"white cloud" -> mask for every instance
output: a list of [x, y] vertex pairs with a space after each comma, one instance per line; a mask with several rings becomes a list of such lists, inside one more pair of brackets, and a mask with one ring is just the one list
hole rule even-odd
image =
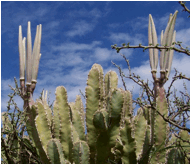
[[115, 43], [118, 44], [126, 43], [126, 44], [130, 42], [130, 45], [137, 45], [141, 43], [143, 43], [143, 35], [141, 34], [136, 34], [132, 36], [130, 34], [126, 33], [111, 33], [109, 37], [110, 40]]
[[1, 80], [1, 91], [11, 90], [10, 89], [10, 87], [8, 85], [12, 86], [13, 88], [14, 84], [14, 80], [12, 79], [4, 79], [6, 80]]
[[137, 17], [135, 20], [131, 21], [132, 26], [135, 31], [146, 28], [148, 28], [148, 16], [146, 17]]
[[90, 32], [94, 29], [95, 25], [94, 23], [90, 23], [83, 20], [76, 22], [75, 23], [71, 28], [73, 30], [70, 30], [65, 34], [70, 37], [78, 36], [82, 36], [88, 33], [89, 32]]
[[93, 41], [93, 42], [89, 44], [79, 43], [73, 42], [63, 43], [58, 46], [52, 46], [53, 51], [73, 51], [71, 52], [78, 51], [87, 50], [91, 50], [97, 46], [101, 44], [101, 42], [99, 41]]
[[[172, 77], [174, 76], [175, 72], [174, 68], [179, 72], [180, 72], [184, 75], [188, 77], [190, 77], [190, 57], [188, 57], [188, 56], [184, 54], [176, 53], [173, 59], [171, 70], [171, 73], [169, 77], [169, 80], [166, 82], [165, 87], [166, 91], [168, 88], [166, 87], [169, 87], [171, 82], [172, 82]], [[185, 83], [187, 87], [189, 93], [190, 89], [190, 81], [184, 80], [176, 80], [173, 85], [172, 91], [173, 89], [177, 89], [178, 93], [177, 93], [179, 97], [180, 95], [179, 91], [183, 91], [184, 93], [184, 88], [183, 83]]]
[[[155, 20], [156, 22], [156, 28], [157, 26], [160, 30], [161, 29], [165, 30], [168, 23], [169, 18], [170, 14], [171, 13], [166, 13], [164, 16], [159, 18]], [[182, 23], [183, 25], [185, 20], [183, 19], [185, 18], [179, 17], [179, 15], [177, 15], [175, 27], [175, 29], [182, 25]], [[173, 12], [172, 14], [174, 14]]]
[[103, 13], [98, 9], [96, 8], [94, 8], [90, 10], [84, 9], [86, 8], [82, 8], [78, 10], [74, 10], [68, 13], [69, 16], [73, 18], [80, 18], [78, 17], [82, 18], [80, 17], [86, 18], [97, 19], [101, 17]]
[[47, 24], [46, 25], [46, 29], [44, 27], [43, 30], [49, 30], [51, 29], [54, 30], [56, 26], [57, 28], [60, 24], [60, 22], [58, 21], [52, 21]]
[[93, 17], [92, 16], [96, 19], [100, 18], [103, 14], [99, 9], [95, 8], [91, 10], [88, 14], [89, 17]]
[[176, 33], [176, 41], [181, 41], [182, 42], [182, 46], [186, 48], [186, 47], [190, 47], [190, 29], [181, 29], [183, 30], [178, 30]]
[[94, 57], [100, 62], [115, 60], [122, 60], [122, 58], [119, 58], [119, 54], [116, 53], [116, 51], [110, 49], [98, 47], [94, 49], [94, 53], [93, 57]]

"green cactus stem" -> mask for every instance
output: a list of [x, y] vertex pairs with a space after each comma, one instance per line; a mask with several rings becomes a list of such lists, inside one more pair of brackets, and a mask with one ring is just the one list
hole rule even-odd
[[98, 64], [94, 64], [91, 69], [88, 75], [87, 85], [89, 85], [86, 88], [86, 116], [87, 132], [88, 144], [90, 148], [90, 163], [95, 163], [96, 147], [96, 140], [98, 135], [98, 131], [97, 130], [94, 126], [92, 121], [93, 119], [93, 114], [104, 105], [100, 103], [102, 99], [102, 103], [103, 101], [103, 83], [102, 85], [103, 80], [102, 76], [103, 74], [103, 70]]
[[[54, 114], [58, 115], [56, 119], [54, 117], [54, 123], [53, 125], [59, 124], [60, 125], [53, 128], [55, 133], [55, 128], [57, 128], [57, 130], [59, 126], [59, 131], [60, 134], [59, 139], [63, 149], [65, 159], [70, 161], [71, 163], [72, 161], [72, 145], [73, 147], [72, 138], [72, 126], [70, 112], [71, 111], [70, 108], [69, 104], [67, 100], [67, 93], [66, 89], [62, 86], [60, 86], [56, 88], [55, 96], [56, 94], [56, 99], [54, 103], [53, 112]], [[59, 122], [57, 121], [55, 120], [59, 120]], [[56, 138], [58, 138], [57, 136]]]
[[110, 118], [110, 123], [111, 121], [110, 127], [108, 131], [109, 135], [109, 145], [111, 148], [115, 146], [116, 141], [117, 137], [119, 134], [119, 130], [120, 130], [119, 126], [120, 126], [121, 115], [123, 107], [124, 99], [123, 90], [121, 89], [112, 89], [111, 93], [110, 102], [111, 111], [109, 112]]
[[138, 108], [138, 113], [136, 117], [135, 115], [134, 122], [134, 127], [135, 131], [134, 135], [136, 144], [136, 153], [137, 159], [140, 159], [141, 155], [143, 151], [143, 147], [145, 142], [145, 138], [146, 134], [145, 136], [147, 129], [147, 122], [145, 118], [144, 117], [142, 108], [140, 108], [139, 110]]
[[[168, 125], [166, 121], [158, 114], [157, 113], [155, 118], [154, 125], [154, 140], [156, 149], [156, 153], [154, 155], [151, 160], [151, 163], [156, 163], [158, 162], [165, 163], [165, 154], [164, 152], [160, 152], [160, 150], [165, 148], [166, 143], [167, 125]], [[164, 87], [159, 83], [155, 83], [155, 87], [156, 105], [156, 109], [158, 112], [159, 113], [165, 117], [168, 115], [168, 109], [167, 100], [166, 100]]]
[[49, 159], [48, 159], [44, 149], [43, 148], [40, 137], [37, 130], [35, 122], [35, 119], [37, 115], [37, 111], [36, 108], [37, 108], [34, 104], [31, 108], [27, 117], [26, 127], [30, 138], [32, 139], [33, 143], [34, 143], [38, 153], [40, 156], [42, 162], [47, 164], [47, 163], [49, 164], [50, 163]]
[[47, 147], [47, 154], [52, 164], [66, 164], [66, 162], [64, 158], [64, 156], [61, 145], [59, 141], [60, 140], [54, 139], [52, 139], [48, 142]]
[[80, 140], [84, 140], [84, 141], [86, 140], [85, 133], [84, 117], [83, 106], [82, 101], [80, 96], [78, 95], [76, 98], [76, 99], [75, 103], [70, 103], [71, 110], [72, 116], [72, 124], [74, 128], [75, 126], [75, 131], [77, 131], [78, 135]]
[[137, 163], [136, 154], [136, 144], [135, 140], [132, 135], [132, 127], [128, 119], [126, 119], [125, 122], [125, 126], [120, 131], [120, 136], [122, 141], [123, 147], [122, 163], [125, 164], [135, 164]]
[[43, 147], [44, 151], [47, 151], [47, 145], [49, 141], [52, 137], [51, 130], [50, 126], [48, 122], [48, 116], [41, 101], [39, 100], [37, 100], [37, 108], [38, 112], [37, 112], [38, 114], [35, 119], [35, 123], [38, 133], [39, 137]]
[[95, 127], [96, 128], [100, 131], [106, 131], [108, 130], [109, 120], [109, 116], [108, 112], [104, 109], [100, 110], [98, 110], [94, 113], [93, 118], [93, 123]]
[[75, 163], [78, 164], [89, 164], [89, 157], [90, 153], [88, 144], [84, 141], [79, 141], [75, 143], [74, 142], [73, 151], [73, 158]]

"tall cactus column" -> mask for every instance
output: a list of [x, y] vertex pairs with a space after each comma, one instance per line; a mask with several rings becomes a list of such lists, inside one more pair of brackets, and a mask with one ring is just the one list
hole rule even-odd
[[[20, 70], [20, 80], [21, 96], [24, 101], [24, 105], [23, 107], [25, 111], [26, 111], [28, 116], [27, 123], [27, 130], [31, 136], [34, 142], [34, 138], [36, 140], [36, 144], [38, 144], [40, 140], [38, 137], [37, 131], [34, 122], [36, 115], [36, 111], [31, 107], [35, 104], [33, 100], [33, 93], [35, 89], [37, 81], [38, 70], [40, 58], [41, 57], [40, 50], [41, 41], [42, 25], [37, 25], [36, 34], [33, 48], [32, 50], [31, 28], [31, 24], [32, 23], [28, 22], [27, 37], [27, 39], [22, 37], [22, 26], [19, 26], [19, 35], [18, 39], [19, 47]], [[41, 157], [46, 157], [45, 153], [42, 149], [42, 148], [37, 147], [37, 151], [38, 150]], [[50, 162], [46, 159], [42, 160], [47, 163], [49, 163]], [[26, 79], [26, 84], [25, 82]]]
[[[152, 75], [154, 82], [154, 87], [155, 97], [154, 99], [156, 110], [152, 110], [152, 115], [155, 119], [154, 128], [155, 131], [150, 133], [153, 135], [151, 140], [152, 146], [155, 141], [155, 146], [158, 151], [156, 152], [151, 160], [151, 163], [159, 162], [160, 161], [161, 163], [165, 163], [165, 153], [163, 152], [159, 152], [160, 149], [164, 148], [166, 141], [165, 143], [166, 138], [167, 124], [162, 117], [162, 116], [166, 117], [168, 114], [168, 108], [164, 87], [165, 82], [167, 81], [169, 76], [172, 63], [173, 55], [173, 50], [167, 50], [163, 49], [161, 52], [160, 57], [160, 78], [156, 78], [156, 74], [158, 62], [158, 50], [156, 49], [149, 49], [150, 64], [151, 68]], [[161, 37], [161, 45], [163, 46], [167, 46], [174, 47], [175, 37], [176, 33], [174, 30], [176, 18], [178, 11], [176, 11], [172, 17], [171, 13], [164, 35], [162, 30]], [[149, 15], [149, 19], [148, 34], [149, 46], [150, 44], [156, 47], [157, 43], [157, 36], [155, 28], [154, 22], [151, 15]], [[157, 111], [158, 113], [155, 112]]]
[[56, 138], [59, 139], [62, 146], [65, 158], [71, 162], [72, 162], [72, 146], [73, 148], [72, 139], [72, 126], [70, 112], [70, 108], [69, 104], [67, 100], [67, 93], [66, 89], [62, 86], [60, 86], [56, 88], [56, 99], [54, 103], [54, 111], [53, 109], [54, 117], [54, 132], [57, 132]]
[[94, 127], [93, 122], [93, 115], [97, 110], [101, 110], [103, 107], [103, 70], [99, 65], [95, 64], [94, 64], [91, 69], [88, 76], [86, 91], [86, 115], [87, 133], [87, 138], [88, 144], [90, 148], [90, 163], [95, 163], [96, 151], [96, 142], [98, 135], [98, 130]]

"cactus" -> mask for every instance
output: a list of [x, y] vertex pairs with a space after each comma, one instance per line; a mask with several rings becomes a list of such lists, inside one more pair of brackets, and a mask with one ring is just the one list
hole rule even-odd
[[[159, 113], [155, 113], [153, 109], [153, 115], [154, 121], [152, 121], [152, 125], [156, 125], [153, 127], [155, 131], [152, 130], [153, 139], [151, 140], [156, 143], [155, 144], [156, 150], [152, 158], [152, 163], [158, 162], [165, 163], [165, 152], [158, 151], [166, 147], [166, 137], [167, 127], [168, 125], [164, 120], [159, 114], [163, 115], [165, 118], [168, 114], [168, 108], [164, 87], [163, 87], [169, 76], [172, 62], [173, 54], [173, 50], [164, 50], [166, 49], [161, 50], [160, 59], [160, 78], [156, 78], [156, 71], [158, 63], [158, 49], [155, 49], [153, 54], [153, 49], [151, 49], [150, 51], [149, 49], [149, 54], [151, 66], [151, 70], [154, 82], [154, 86], [155, 98], [154, 98], [156, 110]], [[169, 19], [164, 35], [162, 30], [161, 35], [161, 45], [164, 46], [169, 46], [173, 47], [174, 46], [176, 31], [174, 31], [175, 24], [176, 18], [178, 11], [176, 11], [173, 16], [171, 13]], [[149, 22], [148, 35], [149, 43], [153, 44], [155, 46], [157, 41], [157, 37], [154, 22], [151, 15], [149, 15]], [[163, 130], [162, 132], [160, 131]]]
[[[55, 93], [56, 97], [52, 111], [47, 102], [47, 94], [43, 90], [42, 98], [33, 102], [32, 95], [35, 89], [40, 57], [41, 29], [41, 25], [37, 26], [37, 30], [33, 50], [32, 50], [30, 28], [30, 23], [29, 21], [27, 36], [27, 51], [25, 48], [25, 39], [22, 38], [22, 34], [21, 25], [19, 28], [19, 43], [20, 65], [20, 73], [21, 95], [24, 101], [24, 109], [27, 114], [27, 119], [26, 123], [28, 135], [35, 146], [42, 163], [62, 164], [67, 163], [87, 164], [90, 163], [126, 163], [171, 163], [184, 162], [188, 163], [189, 151], [188, 143], [189, 139], [189, 134], [183, 130], [179, 132], [178, 138], [172, 135], [170, 141], [166, 135], [168, 124], [161, 116], [167, 116], [168, 108], [165, 92], [163, 85], [167, 81], [170, 71], [173, 54], [173, 50], [167, 51], [165, 50], [161, 51], [160, 64], [161, 74], [161, 78], [156, 78], [156, 74], [158, 62], [158, 50], [153, 48], [149, 50], [151, 71], [154, 81], [154, 108], [148, 105], [137, 110], [137, 115], [133, 115], [134, 113], [131, 92], [118, 87], [118, 77], [115, 71], [110, 71], [104, 75], [102, 66], [98, 64], [93, 65], [88, 75], [87, 86], [85, 90], [86, 112], [84, 112], [84, 108], [82, 102], [81, 97], [77, 96], [75, 102], [68, 102], [66, 89], [62, 86], [57, 87]], [[165, 33], [161, 35], [162, 45], [171, 45], [175, 40], [174, 24], [176, 19], [177, 10], [174, 15], [170, 15], [169, 21]], [[157, 45], [157, 36], [153, 19], [149, 14], [149, 26], [148, 30], [149, 44]], [[25, 89], [25, 71], [27, 80]], [[4, 128], [7, 128], [9, 121], [6, 126], [4, 121]], [[87, 128], [87, 134], [85, 134], [85, 128]], [[33, 63], [34, 69], [30, 68]], [[182, 159], [179, 162], [177, 157]]]
[[[47, 92], [42, 94], [42, 99], [37, 99], [35, 103], [30, 109], [30, 117], [27, 121], [27, 129], [29, 136], [35, 145], [42, 163], [64, 164], [69, 163], [85, 164], [92, 163], [134, 163], [165, 163], [178, 162], [177, 156], [183, 156], [180, 162], [188, 162], [187, 158], [189, 155], [182, 155], [182, 149], [175, 150], [174, 141], [182, 145], [185, 152], [188, 153], [188, 146], [184, 143], [189, 140], [189, 135], [184, 132], [180, 132], [179, 135], [184, 141], [179, 140], [175, 137], [170, 140], [167, 144], [163, 144], [167, 137], [166, 136], [166, 122], [158, 115], [156, 115], [153, 121], [153, 111], [148, 104], [143, 108], [139, 108], [136, 116], [133, 116], [132, 97], [130, 91], [125, 91], [121, 88], [117, 88], [117, 75], [114, 71], [109, 71], [104, 78], [102, 66], [94, 63], [88, 77], [86, 92], [86, 114], [84, 111], [82, 101], [80, 96], [77, 96], [75, 102], [68, 103], [66, 89], [62, 86], [56, 87], [56, 97], [52, 111], [47, 102]], [[164, 114], [166, 113], [167, 107], [166, 100], [159, 95], [156, 99], [157, 110]], [[89, 123], [89, 128], [87, 125], [87, 136], [85, 133], [85, 120]], [[94, 129], [95, 138], [91, 134]], [[93, 105], [97, 105], [96, 109]], [[3, 128], [7, 128], [6, 124]], [[95, 141], [90, 141], [94, 138]]]
[[[138, 109], [136, 116], [133, 116], [132, 99], [131, 93], [120, 88], [117, 88], [117, 75], [114, 71], [109, 71], [104, 78], [102, 66], [95, 64], [92, 67], [88, 76], [86, 91], [86, 114], [84, 114], [82, 102], [80, 96], [77, 96], [75, 102], [68, 103], [67, 98], [67, 93], [65, 88], [61, 86], [56, 88], [56, 99], [54, 104], [53, 113], [49, 112], [47, 107], [46, 98], [43, 93], [42, 100], [37, 100], [35, 104], [32, 108], [36, 115], [34, 121], [39, 140], [35, 140], [34, 142], [40, 141], [41, 147], [45, 154], [41, 159], [48, 161], [51, 163], [76, 163], [80, 164], [95, 163], [102, 163], [102, 164], [115, 162], [118, 163], [162, 163], [169, 162], [170, 158], [176, 155], [175, 151], [172, 147], [169, 151], [168, 147], [174, 146], [171, 140], [167, 145], [166, 142], [167, 123], [162, 118], [162, 117], [156, 114], [153, 120], [153, 111], [149, 105]], [[159, 95], [156, 99], [156, 109], [163, 114], [167, 113], [167, 105], [166, 100], [161, 97], [160, 90]], [[86, 116], [87, 128], [87, 135], [85, 135], [84, 117]], [[183, 138], [189, 136], [182, 134], [180, 134]]]

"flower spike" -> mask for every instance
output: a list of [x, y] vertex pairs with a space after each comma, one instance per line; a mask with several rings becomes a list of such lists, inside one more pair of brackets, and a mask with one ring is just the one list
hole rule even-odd
[[[149, 18], [148, 34], [149, 45], [151, 44], [152, 46], [156, 46], [157, 44], [157, 35], [154, 22], [152, 17], [150, 13]], [[151, 72], [155, 72], [156, 74], [158, 62], [158, 49], [149, 49], [150, 64], [151, 68]]]
[[40, 52], [41, 36], [42, 26], [41, 24], [37, 26], [36, 35], [34, 44], [33, 53], [33, 67], [34, 65], [32, 72], [32, 82], [36, 83], [38, 72], [40, 57], [41, 56]]
[[[25, 79], [27, 80], [26, 81], [27, 91], [33, 93], [34, 89], [35, 89], [39, 65], [39, 63], [41, 55], [40, 51], [41, 39], [42, 29], [42, 25], [37, 25], [36, 33], [33, 49], [32, 51], [31, 27], [31, 24], [29, 20], [28, 24], [27, 33], [27, 38], [22, 38], [22, 28], [20, 24], [19, 29], [19, 38], [18, 36], [19, 48], [20, 66], [20, 81], [23, 97], [25, 94]], [[26, 78], [25, 78], [25, 74], [26, 74]]]
[[27, 56], [26, 60], [27, 62], [26, 71], [27, 81], [26, 85], [31, 85], [32, 71], [32, 48], [31, 33], [31, 24], [32, 23], [28, 22], [27, 35]]
[[19, 50], [20, 64], [20, 80], [24, 80], [25, 78], [25, 59], [24, 48], [22, 36], [22, 28], [23, 27], [19, 26]]
[[[164, 34], [162, 41], [162, 46], [172, 46], [173, 38], [175, 23], [178, 11], [175, 11], [174, 16], [170, 15], [169, 21], [168, 23], [165, 31]], [[169, 68], [168, 64], [172, 63], [170, 62], [168, 63], [167, 61], [170, 59], [172, 60], [170, 57], [169, 59], [170, 52], [171, 51], [163, 49], [161, 52], [160, 59], [160, 67], [161, 73], [165, 73], [167, 68]]]

